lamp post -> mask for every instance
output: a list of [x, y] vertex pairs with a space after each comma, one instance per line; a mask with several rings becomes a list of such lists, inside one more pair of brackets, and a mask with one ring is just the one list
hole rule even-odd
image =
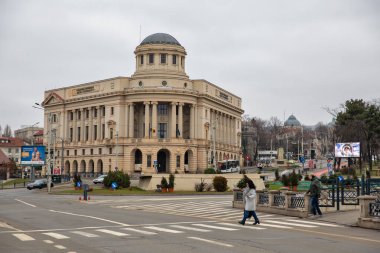
[[115, 158], [116, 163], [115, 167], [115, 171], [118, 171], [118, 131], [116, 131], [116, 145], [115, 149], [116, 148], [115, 152], [116, 160]]
[[[31, 126], [32, 130], [31, 144], [33, 147], [34, 143], [34, 127], [40, 123], [38, 122], [37, 122]], [[35, 177], [35, 174], [34, 167], [32, 164], [30, 171], [30, 180], [33, 181], [34, 181]]]

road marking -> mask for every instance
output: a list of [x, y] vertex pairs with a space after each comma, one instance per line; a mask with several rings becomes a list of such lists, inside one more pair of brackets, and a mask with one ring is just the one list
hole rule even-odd
[[272, 220], [267, 220], [264, 222], [269, 223], [273, 223], [283, 225], [288, 225], [300, 227], [311, 228], [316, 228], [317, 226], [303, 224], [299, 224], [287, 222], [276, 221]]
[[32, 207], [36, 207], [36, 206], [23, 201], [16, 199], [15, 200], [17, 201], [30, 206]]
[[67, 248], [61, 245], [55, 245], [56, 248], [61, 249], [65, 249]]
[[81, 231], [73, 231], [70, 233], [73, 233], [79, 235], [84, 236], [89, 238], [98, 237], [98, 235], [93, 234]]
[[48, 244], [53, 244], [54, 242], [50, 240], [44, 240], [42, 241]]
[[154, 235], [158, 233], [147, 231], [141, 230], [133, 228], [121, 228], [122, 230], [126, 230], [135, 232], [147, 235]]
[[219, 223], [217, 224], [229, 226], [238, 227], [246, 229], [261, 230], [267, 229], [265, 228], [264, 228], [256, 226], [243, 226], [239, 224], [223, 223]]
[[84, 215], [72, 213], [59, 211], [51, 210], [49, 210], [49, 211], [57, 213], [65, 214], [74, 216], [83, 217], [99, 220], [111, 223], [120, 225], [125, 226], [130, 226], [127, 224], [114, 221], [101, 218], [93, 216]]
[[129, 234], [119, 232], [105, 229], [97, 229], [99, 230], [95, 230], [97, 231], [113, 235], [118, 236], [128, 236]]
[[183, 233], [183, 231], [174, 230], [162, 228], [154, 226], [149, 226], [145, 227], [145, 228], [154, 230], [163, 232], [172, 233]]
[[13, 234], [13, 236], [15, 236], [17, 238], [22, 241], [31, 241], [35, 240], [35, 239], [28, 235], [24, 234]]
[[288, 219], [285, 221], [301, 222], [299, 223], [311, 224], [323, 226], [334, 227], [343, 227], [343, 226], [332, 224], [330, 224], [318, 222], [305, 221], [301, 220]]
[[[22, 231], [20, 230], [15, 228], [5, 223], [0, 221], [0, 227], [11, 229], [18, 231]], [[12, 231], [10, 232], [14, 232], [16, 231]]]
[[292, 227], [279, 225], [270, 224], [262, 223], [264, 224], [260, 223], [260, 226], [269, 227], [281, 228], [288, 229], [292, 229]]
[[181, 229], [194, 231], [201, 232], [209, 232], [212, 230], [209, 230], [197, 228], [190, 227], [178, 225], [170, 225], [170, 227], [178, 228]]
[[47, 235], [56, 239], [67, 239], [70, 238], [66, 236], [61, 234], [56, 233], [52, 233], [52, 232], [50, 233], [43, 233], [43, 234]]
[[229, 231], [233, 231], [238, 230], [238, 229], [223, 227], [216, 226], [203, 224], [193, 224], [191, 225], [199, 226], [203, 227], [216, 229]]
[[187, 238], [201, 241], [206, 242], [217, 245], [228, 247], [233, 247], [233, 245], [224, 243], [222, 243], [214, 241], [201, 238], [197, 237], [189, 237]]

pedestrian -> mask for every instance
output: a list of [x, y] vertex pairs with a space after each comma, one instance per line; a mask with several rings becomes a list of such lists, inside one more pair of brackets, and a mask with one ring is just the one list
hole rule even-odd
[[306, 194], [310, 193], [311, 197], [311, 205], [312, 213], [317, 216], [317, 212], [321, 217], [322, 213], [319, 207], [319, 201], [321, 190], [321, 184], [318, 178], [314, 175], [312, 175], [312, 182], [309, 189], [306, 193]]
[[237, 223], [239, 223], [243, 225], [245, 225], [245, 220], [253, 216], [255, 220], [254, 224], [252, 225], [260, 224], [260, 222], [257, 216], [255, 211], [256, 207], [256, 187], [252, 180], [248, 178], [246, 185], [246, 187], [243, 192], [244, 210], [244, 212], [242, 220]]

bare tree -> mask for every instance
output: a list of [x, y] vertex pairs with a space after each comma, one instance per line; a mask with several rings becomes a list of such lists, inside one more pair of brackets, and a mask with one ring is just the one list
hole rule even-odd
[[7, 123], [6, 126], [5, 125], [3, 136], [6, 137], [12, 137], [12, 132], [11, 128]]

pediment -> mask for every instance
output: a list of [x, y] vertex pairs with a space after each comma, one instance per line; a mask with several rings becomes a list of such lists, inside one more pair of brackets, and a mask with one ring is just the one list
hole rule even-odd
[[56, 104], [60, 104], [64, 103], [64, 99], [60, 96], [54, 92], [53, 92], [49, 94], [43, 102], [42, 105], [43, 106]]

